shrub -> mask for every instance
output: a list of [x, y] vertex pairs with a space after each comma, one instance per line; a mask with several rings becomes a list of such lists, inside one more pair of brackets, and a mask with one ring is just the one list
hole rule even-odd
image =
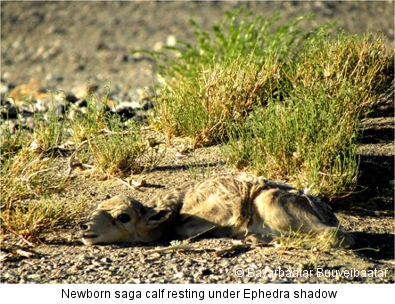
[[303, 46], [307, 39], [315, 36], [315, 32], [305, 33], [301, 31], [299, 23], [310, 16], [302, 16], [286, 24], [273, 29], [273, 25], [280, 19], [278, 13], [265, 20], [260, 15], [249, 22], [250, 12], [244, 13], [242, 8], [233, 12], [228, 12], [222, 23], [213, 27], [213, 34], [201, 31], [195, 22], [190, 21], [196, 28], [195, 34], [197, 42], [196, 47], [181, 41], [176, 47], [167, 47], [166, 50], [175, 53], [175, 58], [168, 53], [149, 52], [159, 61], [161, 77], [165, 80], [154, 100], [155, 112], [149, 123], [166, 134], [169, 139], [174, 136], [186, 136], [192, 138], [195, 146], [200, 146], [214, 143], [224, 140], [227, 136], [228, 125], [243, 119], [244, 115], [251, 110], [252, 106], [265, 104], [269, 96], [278, 90], [281, 69], [283, 65], [297, 58], [298, 52]]
[[359, 133], [359, 118], [377, 101], [377, 96], [390, 82], [393, 69], [392, 54], [386, 54], [384, 41], [379, 38], [374, 39], [369, 35], [362, 37], [340, 34], [332, 39], [324, 35], [320, 40], [307, 43], [298, 60], [285, 72], [289, 87], [283, 86], [281, 93], [284, 99], [270, 98], [266, 107], [256, 107], [245, 124], [239, 124], [234, 126], [231, 138], [225, 150], [230, 162], [240, 169], [248, 169], [269, 178], [290, 180], [301, 186], [313, 185], [313, 193], [333, 197], [344, 195], [354, 188], [357, 181], [359, 160], [357, 154], [357, 148]]
[[340, 33], [332, 35], [328, 32], [329, 24], [305, 33], [300, 30], [298, 23], [306, 17], [300, 17], [282, 26], [272, 28], [279, 17], [275, 15], [265, 20], [259, 16], [248, 22], [249, 13], [242, 15], [242, 9], [228, 14], [221, 24], [214, 26], [212, 33], [200, 31], [196, 23], [192, 22], [196, 29], [197, 46], [181, 42], [176, 47], [166, 48], [176, 53], [176, 58], [168, 56], [163, 60], [161, 54], [153, 53], [159, 63], [164, 81], [155, 100], [155, 112], [150, 122], [156, 129], [165, 133], [169, 139], [175, 136], [192, 137], [195, 147], [220, 142], [229, 163], [241, 169], [261, 174], [268, 178], [287, 180], [303, 187], [312, 186], [312, 193], [333, 197], [344, 195], [354, 189], [357, 181], [359, 161], [356, 152], [359, 133], [358, 123], [361, 116], [369, 112], [377, 102], [377, 95], [388, 87], [393, 78], [394, 63], [393, 58], [394, 50], [386, 51], [384, 38], [367, 34], [363, 37]]

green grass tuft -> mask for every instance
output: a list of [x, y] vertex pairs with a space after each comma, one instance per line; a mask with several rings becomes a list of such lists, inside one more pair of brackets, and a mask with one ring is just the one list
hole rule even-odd
[[164, 81], [155, 100], [155, 112], [149, 123], [167, 135], [169, 141], [173, 136], [190, 137], [195, 147], [213, 144], [221, 144], [229, 163], [241, 170], [252, 171], [268, 178], [285, 180], [296, 183], [300, 187], [312, 186], [312, 193], [332, 198], [345, 195], [353, 190], [357, 182], [359, 162], [356, 152], [359, 134], [359, 119], [373, 108], [378, 101], [378, 95], [388, 87], [393, 78], [394, 64], [393, 60], [394, 50], [387, 51], [384, 38], [367, 34], [363, 37], [341, 33], [329, 34], [329, 23], [306, 33], [300, 30], [299, 23], [307, 17], [302, 16], [282, 26], [274, 27], [279, 18], [277, 14], [267, 19], [259, 17], [249, 20], [249, 12], [237, 11], [229, 12], [222, 23], [214, 26], [211, 33], [201, 31], [196, 23], [192, 22], [196, 29], [196, 46], [180, 42], [177, 46], [166, 49], [176, 53], [176, 58], [155, 53]]

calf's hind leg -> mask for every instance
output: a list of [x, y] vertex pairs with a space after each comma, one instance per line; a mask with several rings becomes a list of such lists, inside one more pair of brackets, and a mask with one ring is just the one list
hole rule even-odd
[[[329, 206], [315, 198], [312, 199], [307, 196], [291, 192], [278, 189], [272, 189], [267, 191], [263, 191], [254, 201], [255, 215], [253, 218], [253, 227], [257, 227], [258, 221], [263, 221], [263, 227], [267, 226], [274, 232], [286, 233], [290, 231], [297, 232], [303, 234], [310, 234], [315, 237], [325, 236], [329, 237], [333, 236], [332, 243], [334, 247], [340, 246], [346, 248], [352, 246], [354, 242], [353, 238], [342, 231], [338, 220], [331, 210]], [[258, 233], [260, 231], [250, 231]]]

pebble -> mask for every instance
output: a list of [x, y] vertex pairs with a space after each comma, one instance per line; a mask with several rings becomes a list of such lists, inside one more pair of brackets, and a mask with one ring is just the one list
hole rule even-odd
[[17, 117], [18, 112], [16, 107], [8, 103], [7, 105], [1, 106], [1, 115], [3, 119], [16, 119]]
[[62, 76], [58, 75], [51, 74], [47, 74], [45, 78], [45, 81], [55, 81], [60, 82], [64, 80], [64, 78]]
[[27, 275], [26, 278], [30, 280], [38, 280], [42, 277], [38, 274], [29, 274], [31, 275]]
[[113, 261], [110, 259], [111, 258], [105, 257], [100, 260], [102, 263], [110, 263]]
[[76, 106], [80, 108], [85, 107], [89, 106], [88, 105], [87, 100], [83, 98], [78, 100], [75, 103]]
[[[73, 120], [77, 112], [87, 113], [88, 102], [86, 98], [86, 84], [74, 87], [67, 91], [51, 92], [46, 91], [39, 82], [32, 80], [26, 84], [11, 84], [2, 79], [1, 86], [1, 97], [0, 114], [3, 120], [0, 126], [0, 134], [3, 139], [7, 133], [15, 134], [16, 130], [21, 126], [25, 129], [32, 131], [36, 125], [35, 119], [36, 119], [35, 113], [39, 113], [42, 118], [48, 120], [50, 114], [61, 118], [65, 116], [68, 110], [68, 118]], [[121, 116], [124, 122], [130, 119], [136, 119], [144, 122], [148, 115], [148, 111], [154, 107], [147, 93], [153, 90], [149, 88], [136, 88], [133, 92], [125, 95], [119, 91], [113, 92], [105, 107], [105, 111], [115, 113]], [[62, 76], [53, 74], [47, 74], [46, 81], [61, 81]], [[98, 94], [99, 87], [96, 83], [88, 84], [88, 90], [93, 93]], [[102, 111], [102, 104], [101, 99], [97, 98], [96, 107]], [[5, 99], [7, 92], [12, 92], [14, 98]], [[125, 96], [129, 99], [129, 95], [135, 96], [130, 102], [120, 96]], [[26, 103], [23, 94], [27, 93], [30, 101]], [[117, 86], [116, 89], [122, 90], [122, 86]], [[126, 88], [130, 91], [130, 88]]]
[[71, 91], [77, 99], [79, 99], [86, 98], [87, 92], [91, 93], [95, 93], [98, 90], [99, 86], [100, 85], [94, 84], [87, 84], [89, 85], [84, 84], [71, 89]]

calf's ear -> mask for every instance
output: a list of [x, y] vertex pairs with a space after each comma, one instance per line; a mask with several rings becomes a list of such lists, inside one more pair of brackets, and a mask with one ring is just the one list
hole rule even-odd
[[152, 228], [156, 228], [160, 225], [164, 223], [170, 219], [173, 214], [172, 210], [168, 209], [163, 209], [165, 210], [159, 210], [151, 215], [151, 213], [147, 218], [147, 227]]

